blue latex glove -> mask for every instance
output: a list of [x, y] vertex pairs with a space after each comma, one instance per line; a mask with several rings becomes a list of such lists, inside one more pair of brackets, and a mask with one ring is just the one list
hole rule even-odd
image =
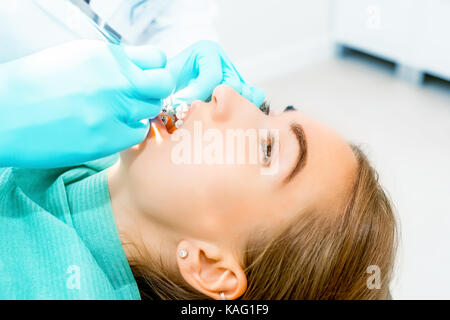
[[210, 97], [215, 87], [221, 84], [226, 84], [259, 107], [264, 101], [265, 95], [262, 89], [250, 86], [245, 82], [219, 44], [211, 41], [199, 41], [186, 49], [179, 54], [168, 61], [167, 67], [176, 81], [176, 86], [175, 103], [182, 102], [189, 104], [195, 100], [205, 100]]
[[161, 109], [161, 99], [166, 98], [174, 89], [174, 80], [166, 68], [166, 55], [154, 47], [123, 47], [97, 41], [79, 40], [45, 50], [35, 54], [0, 65], [0, 166], [31, 167], [35, 168], [69, 166], [109, 155], [139, 143], [145, 138], [149, 129], [149, 123], [140, 123], [142, 119], [153, 118], [159, 114]]

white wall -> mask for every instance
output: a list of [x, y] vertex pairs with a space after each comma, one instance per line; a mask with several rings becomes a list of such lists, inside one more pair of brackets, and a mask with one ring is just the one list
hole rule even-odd
[[450, 80], [450, 43], [449, 39], [450, 21], [450, 0], [400, 0], [396, 1], [386, 0], [334, 0], [334, 10], [333, 39], [343, 44], [352, 46], [359, 49], [388, 59], [403, 67], [411, 68], [417, 72], [425, 72], [435, 74], [444, 79]]
[[246, 80], [256, 83], [267, 79], [299, 68], [304, 65], [330, 55], [329, 34], [329, 20], [330, 4], [329, 0], [316, 0], [312, 1], [300, 0], [269, 0], [265, 1], [251, 0], [217, 0], [218, 6], [218, 14], [216, 25], [222, 45], [235, 63]]

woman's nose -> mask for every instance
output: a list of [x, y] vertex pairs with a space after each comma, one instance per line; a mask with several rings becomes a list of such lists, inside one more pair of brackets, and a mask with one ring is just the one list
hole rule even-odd
[[213, 120], [218, 121], [225, 121], [229, 119], [233, 113], [233, 107], [239, 104], [238, 98], [239, 100], [240, 95], [227, 85], [218, 85], [214, 90], [212, 95], [211, 102], [214, 107], [213, 116]]

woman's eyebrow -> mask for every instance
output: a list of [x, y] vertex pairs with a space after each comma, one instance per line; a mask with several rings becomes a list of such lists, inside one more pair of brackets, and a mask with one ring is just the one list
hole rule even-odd
[[291, 131], [295, 136], [298, 142], [299, 146], [299, 152], [297, 158], [296, 164], [291, 171], [284, 180], [284, 184], [289, 183], [301, 170], [306, 164], [307, 156], [307, 143], [305, 134], [303, 128], [300, 124], [296, 123], [292, 123], [290, 126]]

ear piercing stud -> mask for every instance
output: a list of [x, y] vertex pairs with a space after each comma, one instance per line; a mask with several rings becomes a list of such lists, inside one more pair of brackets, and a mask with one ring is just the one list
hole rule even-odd
[[179, 251], [179, 254], [180, 258], [184, 259], [186, 258], [188, 254], [187, 250], [183, 249]]
[[220, 295], [220, 299], [222, 300], [226, 300], [226, 298], [224, 292], [221, 291], [219, 294]]

